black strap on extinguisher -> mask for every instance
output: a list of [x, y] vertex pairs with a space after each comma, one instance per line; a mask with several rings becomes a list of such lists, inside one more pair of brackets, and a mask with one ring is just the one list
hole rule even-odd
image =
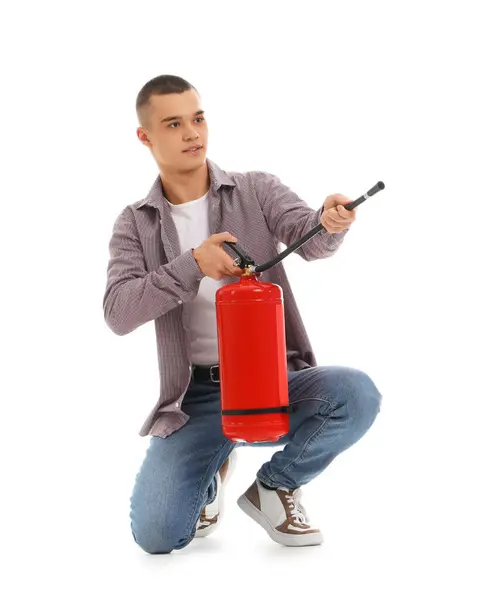
[[223, 416], [253, 415], [262, 414], [285, 413], [289, 413], [293, 412], [293, 406], [281, 406], [279, 407], [266, 408], [246, 409], [226, 409], [221, 411]]
[[[282, 260], [288, 255], [296, 250], [323, 229], [323, 225], [320, 223], [308, 232], [297, 241], [275, 257], [262, 265], [256, 265], [253, 259], [242, 249], [236, 244], [232, 242], [224, 242], [239, 256], [234, 262], [242, 269], [249, 269], [251, 273], [260, 273], [270, 268]], [[357, 207], [367, 199], [385, 188], [384, 182], [380, 181], [364, 194], [357, 199], [343, 206], [349, 211]]]

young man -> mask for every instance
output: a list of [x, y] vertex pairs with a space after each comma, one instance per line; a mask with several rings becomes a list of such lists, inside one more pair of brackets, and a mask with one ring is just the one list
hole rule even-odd
[[[117, 335], [124, 335], [154, 319], [157, 342], [161, 387], [159, 399], [139, 432], [151, 439], [136, 481], [131, 500], [131, 530], [137, 544], [148, 553], [166, 553], [185, 547], [196, 536], [207, 536], [219, 524], [224, 478], [231, 473], [235, 444], [223, 435], [221, 425], [217, 335], [215, 315], [215, 293], [220, 286], [237, 281], [242, 272], [221, 244], [237, 240], [260, 265], [279, 253], [278, 242], [290, 245], [319, 223], [325, 228], [295, 252], [308, 261], [333, 256], [356, 216], [341, 206], [351, 201], [340, 193], [328, 196], [320, 210], [313, 210], [275, 176], [265, 172], [227, 173], [207, 158], [208, 128], [198, 90], [179, 77], [164, 74], [146, 83], [137, 96], [138, 140], [149, 149], [160, 171], [146, 198], [124, 208], [115, 223], [109, 246], [108, 280], [104, 298], [104, 313], [107, 324]], [[238, 500], [238, 505], [278, 543], [297, 547], [322, 543], [322, 533], [311, 523], [300, 501], [300, 488], [322, 472], [336, 456], [359, 440], [371, 426], [379, 412], [381, 395], [370, 378], [359, 370], [343, 367], [318, 366], [283, 267], [280, 263], [263, 273], [263, 280], [281, 285], [284, 294], [289, 400], [292, 407], [289, 434], [274, 444], [284, 446], [260, 467], [255, 481]]]

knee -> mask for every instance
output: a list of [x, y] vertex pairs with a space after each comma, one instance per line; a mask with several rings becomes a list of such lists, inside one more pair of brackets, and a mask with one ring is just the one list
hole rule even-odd
[[368, 429], [374, 421], [380, 411], [382, 396], [372, 379], [364, 372], [353, 368], [350, 384], [348, 384], [351, 391], [348, 400], [348, 410], [353, 418], [360, 423], [363, 429]]
[[149, 554], [168, 554], [175, 550], [183, 548], [191, 542], [193, 538], [193, 533], [187, 534], [184, 527], [179, 524], [164, 518], [162, 514], [138, 514], [135, 510], [131, 510], [131, 530], [133, 538], [140, 548]]
[[336, 391], [337, 398], [336, 403], [340, 405], [344, 405], [347, 412], [347, 416], [357, 424], [359, 428], [364, 430], [369, 428], [376, 418], [380, 411], [382, 396], [372, 379], [364, 372], [358, 369], [344, 367], [339, 369], [337, 380]]
[[148, 532], [136, 531], [132, 525], [132, 534], [135, 541], [140, 548], [149, 554], [170, 554], [174, 549], [165, 536], [161, 536], [153, 532]]
[[132, 534], [135, 541], [142, 550], [149, 554], [168, 554], [175, 550], [185, 547], [193, 539], [193, 535], [189, 538], [183, 536], [181, 537], [164, 525], [151, 522], [145, 524], [141, 522], [132, 521], [131, 528]]

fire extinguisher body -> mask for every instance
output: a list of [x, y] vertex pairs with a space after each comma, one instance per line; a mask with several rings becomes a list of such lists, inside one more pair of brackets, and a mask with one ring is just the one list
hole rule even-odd
[[275, 284], [259, 281], [256, 275], [244, 275], [239, 282], [223, 286], [216, 293], [216, 313], [218, 336], [222, 430], [225, 436], [234, 441], [260, 442], [265, 441], [276, 441], [289, 432], [289, 409], [283, 292], [281, 287]]

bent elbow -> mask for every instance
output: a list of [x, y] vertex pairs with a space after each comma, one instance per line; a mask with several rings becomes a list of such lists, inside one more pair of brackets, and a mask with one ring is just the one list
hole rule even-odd
[[123, 336], [133, 331], [134, 327], [132, 327], [128, 320], [122, 312], [115, 309], [115, 302], [109, 298], [104, 300], [103, 308], [105, 322], [112, 332], [119, 336]]

